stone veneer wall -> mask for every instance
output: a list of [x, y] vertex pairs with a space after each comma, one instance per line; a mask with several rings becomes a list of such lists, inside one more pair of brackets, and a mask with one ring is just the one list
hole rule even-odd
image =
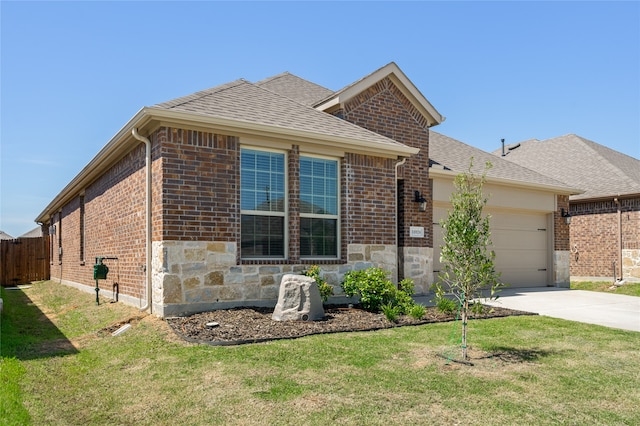
[[569, 288], [570, 286], [570, 252], [566, 250], [554, 250], [553, 257], [554, 284], [558, 287]]
[[[236, 265], [237, 245], [233, 242], [171, 241], [153, 242], [153, 314], [164, 317], [191, 313], [213, 309], [220, 309], [238, 306], [275, 306], [282, 276], [288, 273], [303, 273], [310, 265], [302, 264]], [[392, 276], [397, 276], [396, 257], [396, 247], [392, 245], [368, 244], [350, 244], [347, 248], [347, 256], [348, 262], [344, 264], [320, 265], [322, 277], [333, 286], [336, 300], [344, 296], [340, 285], [345, 274], [352, 270], [359, 270], [374, 266], [390, 271]]]
[[414, 283], [415, 294], [419, 295], [428, 293], [434, 280], [433, 275], [433, 256], [434, 250], [430, 247], [403, 247], [400, 254], [399, 263], [403, 269], [402, 277], [412, 279]]
[[622, 270], [624, 279], [637, 282], [640, 281], [640, 249], [622, 249], [622, 256], [623, 257], [622, 264]]

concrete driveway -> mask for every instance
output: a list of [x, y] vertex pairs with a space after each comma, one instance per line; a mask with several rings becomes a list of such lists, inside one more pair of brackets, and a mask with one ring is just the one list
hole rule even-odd
[[486, 304], [505, 308], [525, 311], [547, 316], [615, 328], [640, 332], [640, 297], [612, 294], [600, 292], [547, 287], [541, 288], [526, 288], [504, 289], [499, 294], [499, 300], [487, 302]]

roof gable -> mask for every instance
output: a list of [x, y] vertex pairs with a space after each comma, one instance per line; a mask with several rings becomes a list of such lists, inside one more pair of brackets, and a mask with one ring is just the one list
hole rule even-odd
[[607, 197], [634, 194], [640, 194], [640, 160], [636, 159], [574, 134], [570, 134], [545, 140], [528, 140], [514, 145], [506, 152], [505, 159], [536, 171], [545, 175], [564, 182], [569, 185], [584, 189], [584, 194], [571, 196], [572, 200]]
[[315, 107], [320, 110], [327, 111], [345, 103], [385, 78], [389, 78], [426, 120], [430, 127], [442, 123], [445, 119], [422, 94], [418, 89], [406, 76], [395, 63], [392, 62], [355, 82], [336, 92], [324, 99], [316, 103]]

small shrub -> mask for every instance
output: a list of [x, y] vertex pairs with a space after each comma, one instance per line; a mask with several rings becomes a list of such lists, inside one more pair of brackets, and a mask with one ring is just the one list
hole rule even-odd
[[345, 294], [349, 297], [357, 295], [360, 297], [360, 302], [365, 310], [375, 312], [379, 312], [382, 305], [389, 303], [393, 300], [396, 294], [396, 289], [392, 282], [388, 279], [388, 273], [381, 269], [372, 267], [364, 270], [352, 271], [346, 274], [342, 286]]
[[399, 287], [396, 291], [394, 301], [396, 305], [400, 307], [401, 313], [408, 314], [410, 310], [415, 304], [414, 300], [411, 298], [414, 293], [414, 283], [412, 279], [405, 278], [399, 282]]
[[317, 265], [312, 265], [308, 270], [303, 274], [314, 279], [317, 284], [320, 294], [323, 303], [326, 303], [329, 297], [333, 295], [334, 293], [333, 287], [320, 277], [320, 267]]
[[426, 309], [424, 306], [417, 304], [414, 303], [408, 310], [408, 314], [412, 317], [418, 320], [422, 319], [425, 315], [426, 313]]
[[398, 317], [401, 313], [401, 309], [400, 306], [394, 305], [389, 303], [381, 306], [381, 309], [388, 321], [396, 323]]
[[454, 313], [457, 309], [457, 304], [453, 300], [445, 298], [446, 297], [438, 297], [436, 302], [436, 306], [439, 311], [445, 314], [450, 314]]
[[389, 273], [379, 268], [368, 268], [368, 269], [357, 271], [352, 271], [345, 275], [342, 287], [346, 295], [351, 297], [356, 295], [360, 297], [360, 302], [365, 310], [376, 312], [382, 311], [386, 314], [383, 309], [383, 305], [387, 305], [396, 309], [394, 311], [396, 315], [407, 314], [415, 304], [412, 298], [414, 291], [414, 282], [410, 279], [404, 279], [399, 283], [398, 288], [388, 279]]

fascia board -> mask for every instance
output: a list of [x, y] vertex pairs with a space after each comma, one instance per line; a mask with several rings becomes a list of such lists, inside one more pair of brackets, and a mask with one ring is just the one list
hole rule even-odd
[[[539, 190], [553, 192], [559, 195], [574, 195], [583, 193], [584, 191], [574, 188], [563, 186], [558, 186], [534, 183], [502, 178], [492, 177], [486, 176], [486, 182], [492, 184], [518, 188]], [[460, 174], [459, 172], [434, 168], [429, 168], [429, 177], [436, 177], [450, 180], [454, 180], [456, 176]]]
[[574, 203], [578, 204], [580, 203], [591, 202], [610, 201], [616, 198], [620, 200], [627, 199], [640, 198], [640, 193], [624, 193], [604, 195], [599, 195], [589, 196], [577, 198], [570, 198], [570, 203]]

